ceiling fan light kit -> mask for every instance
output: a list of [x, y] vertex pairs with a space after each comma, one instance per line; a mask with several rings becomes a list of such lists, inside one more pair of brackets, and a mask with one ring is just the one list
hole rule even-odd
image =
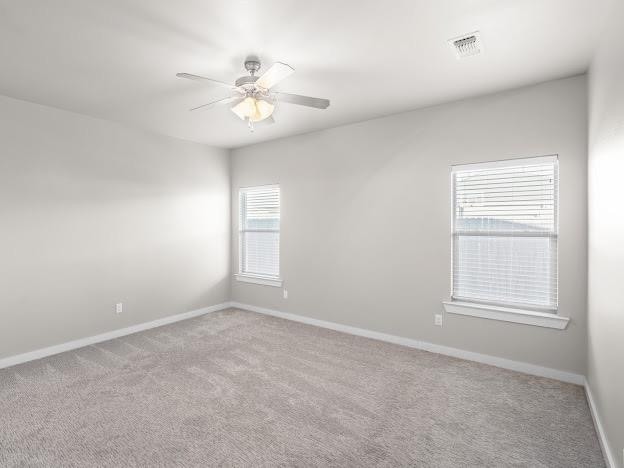
[[271, 116], [275, 108], [275, 105], [263, 99], [257, 99], [253, 97], [247, 97], [230, 109], [243, 120], [247, 119], [252, 122], [259, 122]]
[[221, 104], [231, 104], [230, 110], [242, 120], [246, 121], [252, 132], [254, 128], [253, 123], [264, 121], [274, 122], [272, 115], [278, 101], [320, 109], [326, 109], [330, 104], [329, 100], [324, 99], [272, 91], [272, 87], [294, 73], [294, 69], [285, 63], [279, 62], [274, 63], [269, 69], [260, 76], [255, 76], [261, 67], [261, 62], [256, 57], [250, 57], [244, 63], [245, 68], [250, 74], [238, 78], [233, 85], [217, 80], [187, 73], [177, 73], [178, 77], [225, 87], [231, 89], [231, 96], [195, 107], [189, 110], [206, 109]]

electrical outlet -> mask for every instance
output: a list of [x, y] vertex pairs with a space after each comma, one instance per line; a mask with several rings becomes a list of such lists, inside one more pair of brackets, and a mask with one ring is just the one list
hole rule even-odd
[[288, 291], [285, 289], [283, 289], [283, 298], [286, 299], [288, 298]]
[[443, 323], [443, 318], [442, 314], [435, 314], [434, 319], [434, 323], [437, 327], [438, 326], [442, 327]]
[[117, 303], [115, 309], [117, 314], [119, 314], [123, 312], [123, 303]]

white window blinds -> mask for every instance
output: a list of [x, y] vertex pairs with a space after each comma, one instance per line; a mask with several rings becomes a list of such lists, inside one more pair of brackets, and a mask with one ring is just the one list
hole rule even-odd
[[279, 186], [272, 185], [246, 188], [241, 189], [239, 195], [239, 272], [242, 274], [270, 278], [279, 278], [280, 211], [280, 191]]
[[452, 299], [556, 312], [558, 305], [557, 284], [558, 186], [558, 164], [556, 156], [457, 166], [452, 167], [453, 220], [452, 224], [453, 252]]

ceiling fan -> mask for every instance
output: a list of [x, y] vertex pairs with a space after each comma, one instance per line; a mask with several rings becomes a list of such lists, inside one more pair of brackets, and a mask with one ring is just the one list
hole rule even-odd
[[244, 63], [245, 68], [250, 74], [238, 78], [233, 85], [217, 80], [187, 73], [176, 73], [177, 77], [203, 82], [228, 88], [230, 89], [230, 96], [192, 108], [191, 111], [210, 108], [214, 106], [229, 104], [231, 109], [238, 117], [247, 122], [251, 132], [254, 128], [254, 123], [262, 121], [274, 124], [273, 113], [277, 102], [283, 102], [321, 109], [325, 109], [330, 105], [330, 100], [287, 93], [272, 91], [274, 86], [292, 74], [295, 70], [287, 64], [280, 62], [276, 62], [265, 72], [260, 76], [255, 76], [261, 67], [261, 61], [255, 57], [248, 57]]

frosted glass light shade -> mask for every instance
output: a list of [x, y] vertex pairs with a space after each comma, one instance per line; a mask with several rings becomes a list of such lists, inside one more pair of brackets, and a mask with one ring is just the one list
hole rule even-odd
[[236, 115], [243, 120], [248, 119], [253, 122], [257, 122], [265, 119], [272, 115], [275, 106], [269, 102], [264, 100], [258, 100], [252, 97], [246, 97], [245, 99], [235, 106], [231, 108]]

